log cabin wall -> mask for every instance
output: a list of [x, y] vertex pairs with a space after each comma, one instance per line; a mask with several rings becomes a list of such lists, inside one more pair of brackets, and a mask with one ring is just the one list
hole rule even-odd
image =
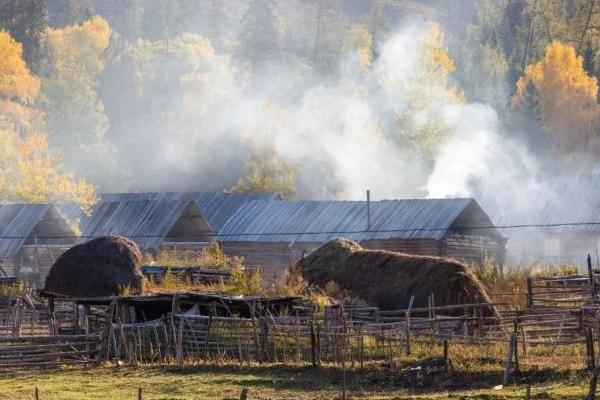
[[24, 245], [19, 252], [13, 259], [14, 271], [14, 276], [22, 280], [31, 286], [39, 288], [43, 287], [47, 275], [51, 267], [57, 258], [69, 249], [71, 245]]
[[237, 256], [243, 258], [245, 267], [251, 269], [260, 268], [262, 276], [282, 276], [294, 260], [294, 252], [287, 243], [251, 242], [227, 242], [222, 244], [223, 249], [228, 256]]
[[454, 234], [450, 233], [444, 237], [441, 243], [441, 251], [439, 255], [456, 259], [470, 264], [481, 265], [487, 258], [496, 264], [504, 264], [505, 256], [506, 241], [501, 239], [479, 235], [468, 235]]
[[212, 243], [208, 242], [164, 242], [160, 247], [158, 254], [154, 254], [154, 257], [159, 256], [161, 253], [166, 256], [181, 260], [187, 260], [197, 258], [201, 256], [205, 248], [210, 247]]

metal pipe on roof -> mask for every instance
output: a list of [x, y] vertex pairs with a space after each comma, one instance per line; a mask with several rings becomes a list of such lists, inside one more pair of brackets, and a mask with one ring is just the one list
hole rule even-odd
[[370, 231], [371, 227], [371, 222], [370, 203], [370, 190], [367, 190], [366, 192], [367, 200], [366, 204], [367, 214], [367, 231]]

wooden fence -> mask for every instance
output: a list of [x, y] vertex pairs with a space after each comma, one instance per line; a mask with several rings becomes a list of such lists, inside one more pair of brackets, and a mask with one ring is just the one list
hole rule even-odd
[[40, 368], [63, 365], [85, 365], [97, 363], [100, 339], [99, 335], [58, 335], [54, 336], [30, 336], [16, 337], [12, 336], [0, 337], [0, 370], [4, 370], [20, 368]]

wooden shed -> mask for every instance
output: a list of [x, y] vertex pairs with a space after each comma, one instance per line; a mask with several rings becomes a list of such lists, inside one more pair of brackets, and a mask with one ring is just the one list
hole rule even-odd
[[491, 212], [492, 218], [497, 225], [503, 227], [502, 234], [508, 237], [507, 265], [528, 265], [535, 262], [546, 264], [573, 264], [585, 266], [588, 253], [592, 256], [595, 265], [600, 242], [600, 174], [584, 174], [582, 175], [561, 177], [548, 182], [543, 189], [540, 196], [533, 198], [528, 202], [529, 208], [525, 210], [512, 204], [498, 204]]
[[341, 237], [359, 242], [364, 248], [381, 249], [414, 254], [452, 257], [470, 263], [480, 264], [487, 256], [499, 264], [503, 262], [506, 241], [494, 227], [488, 216], [474, 199], [457, 198], [453, 199], [426, 199], [390, 200], [373, 202], [357, 201], [257, 201], [249, 203], [232, 216], [219, 232], [218, 238], [227, 254], [243, 256], [248, 267], [259, 266], [269, 272], [280, 273], [300, 258], [332, 238]]
[[[60, 210], [71, 219], [79, 219], [83, 234], [82, 239], [88, 240], [104, 233], [121, 234], [134, 240], [143, 250], [150, 251], [162, 250], [169, 251], [181, 258], [192, 257], [199, 254], [203, 248], [210, 244], [226, 221], [246, 203], [259, 200], [265, 201], [279, 199], [277, 194], [234, 194], [215, 192], [144, 192], [140, 193], [99, 193], [99, 200], [90, 216], [84, 215], [76, 204], [63, 205]], [[197, 227], [189, 227], [194, 231], [193, 236], [184, 237], [182, 230], [176, 229], [169, 232], [165, 227], [172, 223], [181, 205], [195, 203], [195, 218]], [[181, 220], [191, 220], [189, 214], [181, 216]], [[169, 206], [175, 212], [168, 212]], [[142, 238], [143, 235], [152, 237]]]
[[43, 281], [54, 260], [75, 243], [76, 237], [68, 222], [55, 206], [47, 204], [0, 204], [0, 276], [15, 276], [34, 285], [40, 285]]
[[154, 253], [164, 248], [168, 248], [190, 244], [201, 247], [210, 244], [214, 239], [216, 234], [195, 202], [184, 200], [163, 200], [134, 200], [110, 201], [102, 200], [95, 206], [90, 217], [81, 221], [82, 234], [78, 241], [80, 243], [103, 236], [112, 235], [124, 236], [135, 242], [143, 252]]

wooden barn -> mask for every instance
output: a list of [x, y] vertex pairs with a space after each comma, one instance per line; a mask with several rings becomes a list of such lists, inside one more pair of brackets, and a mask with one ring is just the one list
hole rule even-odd
[[81, 228], [82, 234], [78, 241], [80, 243], [103, 236], [116, 235], [127, 237], [136, 243], [143, 252], [154, 253], [162, 249], [192, 244], [201, 247], [210, 243], [214, 240], [216, 233], [210, 225], [195, 202], [184, 200], [168, 200], [110, 201], [102, 200], [94, 208], [90, 217], [81, 221]]
[[537, 198], [532, 198], [528, 203], [530, 209], [524, 210], [511, 204], [498, 205], [491, 213], [492, 219], [497, 225], [503, 227], [502, 234], [508, 237], [506, 265], [528, 265], [535, 262], [546, 264], [573, 264], [584, 266], [589, 253], [597, 264], [597, 253], [600, 246], [600, 174], [586, 174], [576, 176], [558, 178], [548, 184]]
[[371, 202], [361, 201], [255, 201], [247, 204], [231, 217], [219, 232], [218, 238], [227, 254], [243, 256], [248, 267], [260, 266], [268, 272], [280, 273], [301, 257], [332, 238], [341, 237], [359, 242], [364, 248], [381, 249], [415, 254], [451, 257], [471, 263], [481, 263], [487, 256], [499, 263], [503, 262], [506, 241], [495, 228], [487, 215], [474, 199], [416, 199], [412, 200], [395, 200]]
[[47, 204], [0, 204], [0, 276], [14, 276], [37, 286], [41, 284], [54, 260], [75, 243], [76, 237], [68, 222], [55, 206]]
[[[104, 193], [99, 195], [100, 200], [90, 216], [84, 215], [76, 204], [63, 205], [60, 210], [72, 220], [79, 219], [83, 233], [82, 241], [108, 233], [119, 234], [132, 238], [145, 251], [167, 250], [182, 258], [199, 254], [203, 248], [210, 244], [218, 231], [233, 214], [247, 202], [261, 200], [265, 201], [279, 199], [278, 195], [270, 194], [233, 194], [206, 192], [150, 192], [146, 193]], [[195, 233], [186, 237], [183, 231], [177, 227], [171, 231], [166, 231], [165, 227], [173, 222], [173, 218], [178, 218], [179, 208], [191, 202], [198, 208], [193, 213], [197, 214], [195, 221], [196, 227], [189, 226]], [[191, 210], [186, 214], [180, 216], [182, 221], [189, 220]], [[153, 236], [144, 238], [140, 236]], [[168, 211], [172, 208], [173, 212]]]

